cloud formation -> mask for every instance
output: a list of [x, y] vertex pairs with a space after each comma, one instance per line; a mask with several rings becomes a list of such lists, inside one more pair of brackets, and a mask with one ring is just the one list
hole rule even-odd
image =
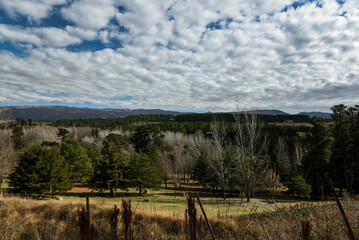
[[237, 100], [245, 104], [253, 104], [261, 108], [275, 108], [291, 112], [308, 111], [329, 111], [330, 106], [340, 103], [352, 105], [358, 104], [359, 76], [359, 0], [339, 1], [332, 0], [310, 1], [272, 0], [175, 1], [115, 0], [97, 1], [93, 0], [63, 1], [27, 1], [47, 8], [46, 12], [31, 13], [20, 10], [9, 5], [6, 0], [0, 0], [1, 5], [10, 18], [17, 14], [39, 20], [50, 17], [53, 6], [58, 5], [61, 17], [70, 23], [63, 27], [41, 25], [25, 26], [21, 24], [0, 24], [0, 45], [10, 42], [12, 47], [21, 51], [27, 46], [25, 57], [7, 46], [0, 53], [0, 83], [5, 92], [0, 98], [0, 103], [43, 103], [66, 104], [77, 103], [129, 108], [156, 108], [182, 110], [232, 111]]
[[60, 5], [66, 3], [66, 0], [0, 0], [0, 7], [4, 8], [9, 15], [14, 18], [18, 16], [19, 15], [26, 15], [31, 22], [33, 20], [38, 21], [46, 17], [53, 8], [56, 5]]

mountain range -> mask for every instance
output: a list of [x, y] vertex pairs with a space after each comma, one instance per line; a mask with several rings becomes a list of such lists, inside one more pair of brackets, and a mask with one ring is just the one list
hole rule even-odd
[[[173, 111], [157, 109], [136, 109], [132, 110], [128, 109], [104, 109], [82, 108], [76, 107], [54, 106], [8, 106], [6, 107], [0, 107], [0, 110], [6, 118], [15, 119], [19, 117], [26, 120], [31, 119], [35, 121], [51, 121], [63, 119], [96, 118], [115, 118], [128, 116], [132, 115], [149, 114], [176, 115], [186, 114], [186, 113], [177, 111]], [[291, 114], [278, 110], [257, 110], [256, 113], [263, 115], [291, 115]], [[315, 112], [302, 112], [297, 115], [307, 115], [310, 117], [316, 116], [326, 118], [330, 118], [331, 113]]]

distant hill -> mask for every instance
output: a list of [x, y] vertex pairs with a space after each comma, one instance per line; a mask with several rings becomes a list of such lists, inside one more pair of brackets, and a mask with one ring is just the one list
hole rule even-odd
[[[15, 119], [19, 117], [26, 120], [31, 119], [35, 121], [52, 121], [64, 119], [82, 119], [105, 118], [115, 118], [128, 116], [153, 114], [158, 115], [171, 115], [175, 116], [180, 115], [191, 115], [191, 113], [186, 113], [175, 111], [170, 111], [158, 109], [133, 109], [135, 110], [127, 109], [104, 109], [82, 108], [76, 107], [54, 106], [10, 106], [8, 107], [0, 107], [0, 110], [5, 110], [7, 116], [11, 119]], [[316, 116], [326, 118], [330, 118], [331, 114], [330, 113], [316, 112], [304, 112], [294, 115], [278, 110], [257, 110], [252, 112], [267, 116], [266, 118], [272, 119], [279, 119], [272, 117], [277, 116], [281, 119], [286, 119], [287, 115], [289, 121], [292, 116], [303, 115], [307, 115], [310, 117]], [[211, 113], [208, 113], [209, 117], [212, 119]], [[187, 119], [188, 117], [183, 116], [182, 118]], [[197, 116], [203, 117], [201, 114]], [[232, 114], [230, 113], [222, 113], [225, 114]], [[300, 118], [299, 116], [294, 119]]]
[[26, 120], [31, 119], [35, 121], [51, 121], [63, 119], [77, 119], [100, 118], [115, 118], [129, 116], [133, 115], [148, 114], [178, 115], [184, 113], [173, 111], [169, 111], [158, 109], [138, 109], [134, 110], [126, 109], [103, 109], [81, 108], [75, 107], [53, 106], [26, 106], [22, 107], [14, 106], [9, 107], [1, 107], [1, 110], [5, 110], [7, 116], [11, 119], [15, 119], [19, 117]]
[[[291, 114], [278, 110], [258, 110], [254, 111], [249, 111], [252, 112], [262, 115], [289, 115]], [[301, 113], [300, 115], [302, 115]]]
[[297, 115], [307, 115], [311, 118], [315, 116], [318, 117], [324, 118], [327, 119], [331, 118], [332, 113], [316, 112], [301, 112]]

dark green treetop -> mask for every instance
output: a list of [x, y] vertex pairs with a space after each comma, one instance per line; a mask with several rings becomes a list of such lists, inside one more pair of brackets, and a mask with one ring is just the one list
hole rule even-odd
[[162, 182], [161, 173], [160, 169], [155, 166], [152, 159], [143, 153], [136, 153], [132, 155], [128, 170], [126, 173], [126, 179], [128, 179], [128, 186], [138, 188], [140, 194], [142, 194], [142, 189], [147, 188], [151, 188], [156, 189], [160, 188]]
[[90, 182], [93, 187], [102, 191], [105, 190], [109, 190], [111, 196], [114, 196], [116, 191], [118, 188], [122, 189], [126, 188], [126, 182], [124, 178], [124, 173], [125, 169], [128, 165], [129, 159], [129, 155], [125, 151], [128, 144], [123, 138], [123, 136], [116, 134], [109, 134], [103, 142], [103, 147], [101, 151], [101, 155], [94, 172], [94, 174]]
[[61, 146], [61, 154], [65, 159], [69, 167], [71, 179], [73, 183], [84, 183], [88, 181], [91, 177], [93, 173], [93, 169], [91, 160], [88, 155], [86, 149], [81, 146], [80, 143], [73, 139], [69, 139], [64, 142]]
[[69, 174], [68, 166], [58, 150], [53, 148], [43, 147], [40, 145], [34, 145], [21, 155], [20, 155], [17, 166], [15, 167], [14, 171], [10, 176], [10, 185], [14, 187], [15, 191], [26, 195], [39, 194], [40, 196], [46, 193], [53, 194], [65, 192], [72, 187]]

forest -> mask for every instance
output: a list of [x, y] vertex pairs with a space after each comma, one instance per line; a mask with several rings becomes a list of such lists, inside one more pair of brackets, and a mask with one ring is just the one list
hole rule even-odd
[[[336, 105], [331, 108], [333, 112], [332, 121], [328, 123], [323, 119], [315, 117], [309, 120], [311, 125], [292, 125], [280, 126], [271, 124], [271, 120], [255, 113], [227, 114], [189, 114], [178, 116], [152, 115], [133, 116], [116, 119], [94, 119], [62, 120], [46, 124], [20, 119], [3, 126], [2, 134], [1, 181], [8, 181], [13, 190], [25, 195], [39, 194], [39, 196], [64, 192], [70, 189], [76, 183], [86, 184], [94, 190], [108, 193], [112, 196], [120, 189], [137, 188], [140, 195], [143, 189], [151, 188], [158, 189], [163, 183], [166, 187], [169, 179], [175, 181], [177, 187], [181, 189], [181, 183], [196, 181], [205, 189], [219, 191], [224, 199], [233, 194], [244, 193], [248, 202], [254, 192], [266, 189], [273, 189], [285, 185], [292, 194], [304, 197], [322, 198], [329, 193], [324, 174], [329, 173], [342, 196], [344, 190], [348, 195], [359, 190], [358, 178], [359, 172], [359, 108]], [[302, 119], [305, 124], [308, 120], [302, 116], [296, 116], [298, 121]]]

